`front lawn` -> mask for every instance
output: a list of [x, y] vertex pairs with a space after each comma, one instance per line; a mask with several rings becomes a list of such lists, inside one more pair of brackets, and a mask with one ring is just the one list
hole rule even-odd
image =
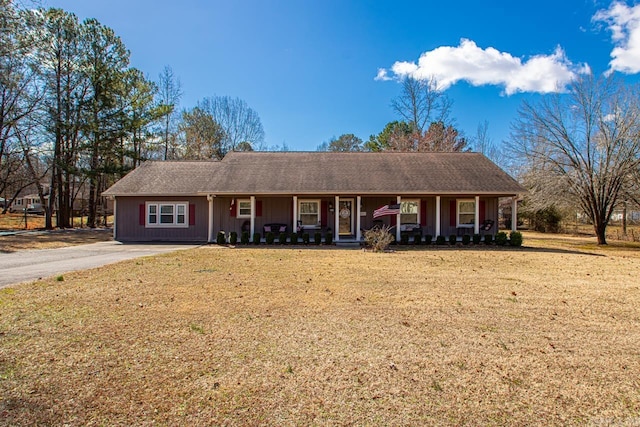
[[355, 250], [280, 247], [238, 248], [206, 247], [127, 262], [0, 290], [0, 425], [328, 425], [635, 425], [640, 418], [640, 252], [637, 246], [597, 248], [591, 239], [566, 238], [551, 241], [525, 234], [525, 248], [402, 249], [394, 253], [374, 253]]

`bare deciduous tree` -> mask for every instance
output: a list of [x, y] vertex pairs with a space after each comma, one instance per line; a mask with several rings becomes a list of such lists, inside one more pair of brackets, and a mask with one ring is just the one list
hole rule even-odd
[[519, 119], [512, 125], [511, 149], [524, 161], [522, 178], [531, 191], [530, 197], [539, 203], [549, 205], [569, 198], [574, 200], [593, 224], [599, 245], [606, 244], [606, 228], [614, 208], [619, 201], [625, 186], [640, 167], [640, 94], [638, 87], [627, 86], [613, 78], [599, 79], [592, 76], [586, 76], [573, 83], [567, 93], [546, 96], [536, 103], [524, 102], [519, 111]]
[[[197, 107], [209, 113], [218, 124], [222, 127], [225, 135], [223, 141], [224, 150], [223, 155], [228, 151], [235, 151], [240, 143], [249, 143], [253, 148], [263, 144], [265, 133], [259, 115], [244, 101], [238, 98], [234, 98], [227, 96], [215, 96], [203, 99]], [[246, 152], [246, 144], [243, 144], [244, 150]]]
[[162, 119], [161, 143], [163, 150], [163, 159], [166, 160], [171, 157], [171, 148], [172, 144], [175, 140], [174, 129], [176, 118], [176, 114], [179, 103], [182, 96], [181, 83], [174, 73], [170, 66], [165, 66], [159, 77], [158, 86], [158, 106]]
[[189, 111], [184, 111], [182, 115], [182, 122], [179, 128], [183, 134], [185, 143], [184, 150], [184, 158], [193, 160], [216, 159], [220, 159], [223, 157], [222, 150], [222, 140], [224, 136], [224, 132], [220, 126], [209, 113], [197, 107]]
[[445, 93], [441, 91], [435, 79], [421, 80], [411, 77], [406, 77], [401, 81], [402, 87], [401, 94], [391, 102], [392, 107], [403, 120], [410, 124], [413, 128], [421, 133], [425, 131], [431, 122], [441, 122], [445, 123], [448, 121], [452, 103]]

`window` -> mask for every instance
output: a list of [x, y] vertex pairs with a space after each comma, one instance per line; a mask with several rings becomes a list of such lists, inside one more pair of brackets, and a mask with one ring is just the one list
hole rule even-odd
[[317, 200], [299, 200], [298, 218], [302, 227], [317, 227], [320, 223], [320, 202]]
[[250, 218], [251, 216], [251, 203], [250, 199], [240, 199], [236, 202], [238, 203], [237, 210], [237, 217], [240, 218]]
[[146, 204], [146, 227], [188, 227], [188, 203], [169, 203], [154, 202]]
[[419, 224], [419, 214], [420, 200], [407, 200], [401, 202], [401, 224]]
[[465, 200], [457, 200], [457, 221], [458, 219], [457, 227], [473, 227], [475, 222], [475, 201], [471, 199]]

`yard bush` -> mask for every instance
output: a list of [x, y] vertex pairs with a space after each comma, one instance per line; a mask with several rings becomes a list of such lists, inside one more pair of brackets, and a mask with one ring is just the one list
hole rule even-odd
[[518, 247], [522, 246], [523, 238], [521, 233], [517, 231], [512, 231], [509, 236], [509, 241], [511, 246]]
[[479, 234], [474, 234], [472, 238], [472, 241], [474, 245], [480, 244], [481, 240], [481, 235]]
[[258, 245], [259, 245], [261, 241], [261, 237], [260, 233], [254, 233], [253, 236], [253, 244]]
[[234, 231], [230, 233], [229, 242], [231, 245], [235, 245], [237, 244], [237, 240], [238, 236], [237, 232]]
[[279, 238], [278, 239], [280, 244], [284, 244], [283, 245], [287, 243], [287, 233], [283, 232], [279, 234]]
[[383, 227], [370, 229], [365, 231], [364, 236], [365, 244], [369, 247], [375, 252], [383, 251], [387, 250], [389, 246], [394, 240], [394, 236], [390, 232], [390, 227], [386, 226], [381, 226]]
[[444, 236], [442, 235], [438, 235], [436, 239], [436, 245], [444, 245], [446, 242], [446, 240]]
[[431, 244], [433, 240], [433, 236], [429, 234], [428, 234], [424, 236], [424, 244], [427, 245], [431, 245]]
[[463, 245], [469, 245], [471, 241], [471, 236], [468, 234], [464, 234], [462, 237], [462, 241]]
[[265, 240], [268, 245], [270, 245], [274, 244], [275, 238], [274, 233], [272, 232], [267, 232], [265, 236]]
[[224, 231], [219, 231], [217, 235], [216, 242], [217, 244], [222, 245], [226, 244], [226, 240], [225, 233]]
[[421, 243], [422, 237], [421, 235], [416, 233], [414, 236], [413, 243], [415, 245], [420, 245]]
[[456, 245], [457, 241], [457, 236], [452, 234], [452, 235], [449, 236], [448, 240], [450, 245]]
[[303, 233], [302, 236], [302, 240], [305, 245], [308, 245], [310, 242], [310, 237], [309, 233]]
[[484, 243], [487, 245], [489, 245], [493, 243], [493, 235], [491, 234], [485, 234], [484, 237]]
[[325, 235], [325, 244], [330, 245], [332, 244], [333, 235], [331, 231], [327, 231]]
[[504, 246], [507, 244], [508, 238], [507, 234], [505, 232], [501, 231], [501, 232], [496, 233], [495, 240], [496, 245], [500, 246]]
[[293, 246], [294, 245], [298, 244], [298, 234], [294, 232], [295, 233], [291, 233], [290, 238], [290, 242]]
[[247, 231], [243, 231], [241, 235], [241, 243], [245, 245], [249, 244], [249, 232]]
[[322, 234], [319, 232], [315, 232], [314, 235], [314, 242], [316, 245], [320, 245], [322, 241]]

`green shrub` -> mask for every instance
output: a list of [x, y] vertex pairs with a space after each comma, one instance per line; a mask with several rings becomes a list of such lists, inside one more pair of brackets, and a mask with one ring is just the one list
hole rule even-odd
[[429, 245], [431, 244], [433, 240], [433, 236], [429, 234], [428, 234], [424, 236], [424, 243], [425, 245]]
[[219, 231], [217, 235], [216, 242], [217, 244], [222, 245], [226, 244], [226, 240], [225, 233], [224, 231]]
[[474, 245], [476, 245], [480, 244], [481, 240], [481, 235], [479, 234], [474, 234], [472, 238], [472, 241]]
[[446, 242], [446, 240], [444, 236], [442, 235], [438, 235], [436, 239], [436, 245], [444, 245]]
[[319, 232], [315, 232], [314, 235], [314, 242], [316, 245], [320, 245], [322, 241], [322, 234]]
[[493, 242], [493, 235], [491, 234], [485, 234], [484, 237], [484, 243], [487, 245], [491, 245]]
[[256, 233], [253, 234], [253, 244], [258, 245], [261, 243], [261, 234], [256, 232]]
[[325, 244], [329, 245], [333, 244], [332, 243], [333, 236], [331, 231], [327, 231], [325, 235]]
[[416, 245], [420, 245], [421, 243], [422, 238], [421, 234], [416, 234], [418, 233], [414, 234], [413, 244]]
[[283, 245], [287, 243], [287, 233], [283, 232], [279, 234], [279, 238], [278, 239], [280, 244], [284, 244]]
[[504, 246], [507, 244], [508, 238], [507, 234], [505, 232], [501, 231], [501, 232], [496, 233], [495, 237], [495, 241], [496, 245], [500, 246]]
[[401, 235], [401, 238], [400, 243], [403, 245], [408, 245], [409, 243], [409, 235], [405, 233]]
[[241, 235], [241, 243], [245, 245], [249, 244], [249, 232], [247, 231], [243, 231]]
[[464, 234], [462, 237], [462, 244], [465, 245], [469, 245], [471, 241], [471, 236], [468, 234]]
[[450, 245], [456, 245], [457, 241], [457, 236], [452, 234], [452, 235], [449, 236], [448, 240]]
[[512, 231], [509, 236], [509, 241], [511, 246], [518, 247], [522, 246], [523, 238], [521, 233], [517, 231]]
[[294, 245], [298, 244], [298, 234], [294, 232], [295, 233], [291, 233], [290, 238], [290, 242], [293, 246]]
[[302, 240], [305, 245], [308, 245], [310, 242], [310, 237], [309, 233], [306, 233], [306, 232], [302, 234]]
[[265, 236], [266, 243], [270, 245], [274, 244], [275, 238], [274, 233], [272, 232], [267, 232]]
[[230, 233], [229, 242], [231, 245], [235, 245], [237, 244], [237, 240], [238, 236], [237, 232], [234, 231]]

